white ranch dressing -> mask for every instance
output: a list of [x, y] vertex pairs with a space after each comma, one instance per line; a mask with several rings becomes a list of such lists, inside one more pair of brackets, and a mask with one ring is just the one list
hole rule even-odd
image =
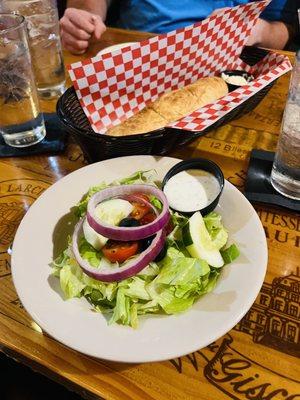
[[198, 169], [191, 169], [189, 170], [182, 171], [170, 178], [165, 185], [163, 190], [168, 200], [170, 207], [178, 211], [189, 212], [200, 210], [208, 205], [216, 198], [220, 191], [220, 186], [216, 177], [209, 172]]
[[233, 85], [240, 86], [246, 85], [248, 82], [246, 78], [242, 76], [238, 75], [228, 75], [224, 73], [222, 73], [221, 77], [226, 82]]

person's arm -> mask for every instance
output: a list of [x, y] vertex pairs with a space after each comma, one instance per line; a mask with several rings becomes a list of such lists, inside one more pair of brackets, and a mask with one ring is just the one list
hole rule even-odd
[[111, 0], [67, 0], [67, 7], [70, 8], [74, 8], [84, 10], [97, 15], [101, 17], [102, 21], [105, 21], [106, 16], [108, 7], [111, 2]]
[[[251, 34], [248, 39], [247, 45], [258, 46], [276, 49], [283, 49], [287, 44], [295, 35], [296, 30], [294, 24], [298, 24], [297, 15], [297, 9], [300, 8], [300, 0], [273, 0], [266, 8], [258, 19], [257, 22], [253, 28]], [[226, 11], [227, 7], [223, 8], [217, 9], [210, 15]]]
[[254, 45], [271, 48], [282, 49], [291, 41], [292, 41], [297, 31], [299, 25], [297, 15], [297, 11], [300, 7], [300, 0], [272, 0], [268, 6], [264, 10], [261, 14], [256, 26], [253, 28], [251, 36], [249, 39], [249, 44]]
[[263, 19], [259, 18], [257, 22], [253, 28], [250, 36], [248, 40], [247, 45], [259, 46], [268, 48], [279, 49], [283, 49], [289, 41], [290, 37], [290, 32], [287, 25], [283, 22], [279, 21], [267, 21]]
[[111, 0], [67, 0], [67, 8], [63, 16], [60, 21], [62, 43], [64, 48], [75, 54], [83, 54], [87, 49], [91, 40], [94, 39], [99, 40], [102, 34], [106, 29], [104, 22], [106, 17], [107, 9]]

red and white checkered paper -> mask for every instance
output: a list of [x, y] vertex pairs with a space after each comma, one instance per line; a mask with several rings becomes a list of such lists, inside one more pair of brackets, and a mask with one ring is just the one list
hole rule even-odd
[[95, 132], [105, 133], [107, 129], [120, 123], [142, 109], [148, 104], [164, 93], [187, 85], [203, 77], [217, 75], [224, 69], [245, 69], [253, 74], [257, 78], [247, 85], [239, 88], [226, 96], [194, 112], [188, 116], [169, 125], [170, 127], [193, 131], [200, 131], [208, 127], [274, 80], [291, 69], [291, 65], [287, 57], [273, 53], [268, 54], [262, 61], [252, 68], [244, 65], [239, 56], [261, 12], [271, 0], [265, 0], [231, 8], [220, 14], [212, 16], [201, 22], [188, 27], [179, 29], [124, 48], [69, 65], [69, 73], [81, 105]]

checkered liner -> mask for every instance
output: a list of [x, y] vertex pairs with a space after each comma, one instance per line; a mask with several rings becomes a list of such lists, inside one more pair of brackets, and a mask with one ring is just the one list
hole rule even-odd
[[[242, 66], [238, 58], [255, 22], [263, 9], [271, 0], [266, 0], [228, 9], [221, 14], [211, 17], [197, 24], [161, 35], [131, 46], [75, 63], [69, 66], [69, 73], [81, 105], [91, 124], [94, 131], [100, 133], [105, 133], [107, 129], [118, 124], [142, 109], [149, 103], [165, 92], [185, 86], [201, 77], [218, 74], [222, 70], [229, 69], [233, 66]], [[256, 75], [261, 74], [252, 83], [233, 92], [216, 102], [200, 109], [188, 116], [169, 126], [192, 131], [200, 131], [210, 125], [275, 79], [290, 69], [290, 65], [286, 57], [270, 54], [264, 62], [257, 65]]]
[[252, 96], [258, 92], [263, 88], [290, 70], [292, 67], [289, 58], [275, 53], [269, 53], [266, 57], [254, 66], [251, 67], [239, 59], [231, 69], [235, 69], [244, 70], [252, 74], [255, 78], [252, 82], [237, 89], [215, 102], [205, 106], [186, 117], [170, 125], [170, 127], [192, 131], [201, 131], [207, 128]]

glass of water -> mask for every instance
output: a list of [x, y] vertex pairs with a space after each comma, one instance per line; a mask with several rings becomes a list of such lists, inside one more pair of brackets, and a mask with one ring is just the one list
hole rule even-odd
[[48, 98], [56, 97], [62, 94], [65, 89], [65, 73], [59, 31], [59, 26], [58, 13], [56, 4], [56, 0], [4, 0], [4, 7], [11, 12], [15, 12], [26, 17], [30, 48], [38, 92], [41, 97]]
[[300, 200], [300, 53], [297, 53], [296, 62], [292, 72], [287, 103], [285, 109], [282, 122], [281, 131], [279, 138], [271, 175], [271, 182], [274, 188], [280, 193], [285, 196], [293, 199]]
[[8, 145], [16, 147], [26, 147], [38, 143], [44, 138], [46, 133], [44, 123], [43, 116], [39, 108], [39, 103], [31, 61], [26, 27], [24, 17], [19, 15], [1, 13], [0, 16], [0, 133]]

